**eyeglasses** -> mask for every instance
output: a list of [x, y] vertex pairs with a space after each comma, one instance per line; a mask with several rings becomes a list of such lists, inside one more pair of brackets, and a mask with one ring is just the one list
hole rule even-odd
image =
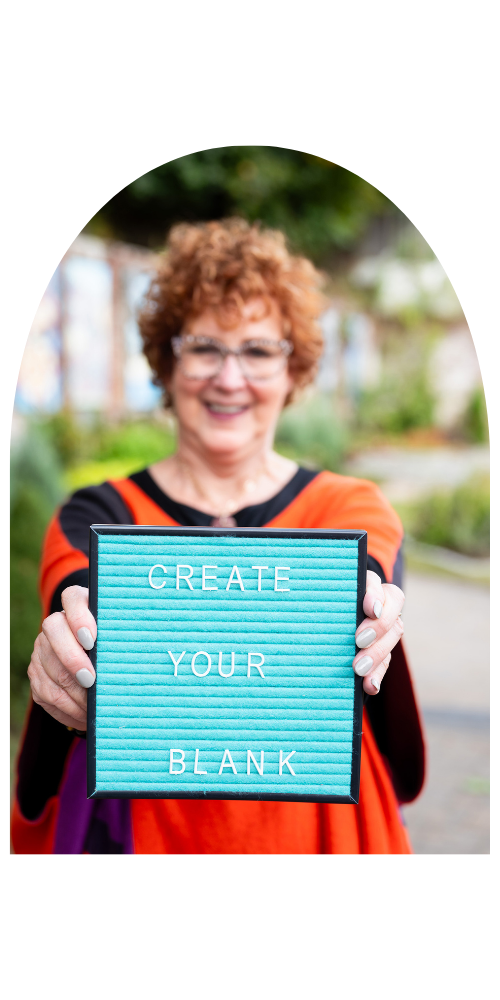
[[171, 342], [174, 354], [178, 360], [182, 373], [186, 378], [203, 380], [212, 378], [219, 374], [227, 356], [232, 355], [237, 358], [243, 376], [249, 381], [257, 381], [270, 379], [276, 376], [285, 368], [288, 356], [293, 352], [293, 346], [289, 340], [276, 341], [263, 339], [255, 339], [244, 342], [239, 348], [231, 349], [218, 340], [203, 335], [184, 334], [172, 338]]

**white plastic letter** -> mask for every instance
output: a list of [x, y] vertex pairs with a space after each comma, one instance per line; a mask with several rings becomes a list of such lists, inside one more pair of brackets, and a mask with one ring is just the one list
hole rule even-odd
[[[198, 651], [193, 655], [191, 664], [192, 672], [198, 677], [203, 677], [207, 675], [210, 671], [211, 667], [211, 657], [209, 653], [202, 651]], [[195, 669], [195, 666], [194, 666], [196, 659], [200, 655], [207, 656], [208, 665], [206, 671], [202, 673], [198, 673]]]
[[231, 654], [231, 668], [229, 673], [223, 673], [222, 668], [222, 657], [223, 655], [221, 651], [219, 654], [218, 671], [221, 677], [227, 678], [232, 676], [234, 672], [235, 666], [235, 654], [233, 651]]
[[[185, 769], [185, 755], [184, 751], [176, 749], [170, 749], [170, 774], [182, 774]], [[180, 770], [174, 770], [173, 764], [181, 764]], [[180, 755], [180, 759], [174, 760], [173, 754]]]
[[207, 771], [199, 769], [198, 767], [199, 759], [199, 749], [195, 749], [195, 754], [194, 773], [200, 775], [206, 775]]
[[166, 585], [166, 580], [164, 580], [160, 583], [155, 585], [153, 582], [152, 577], [153, 571], [157, 568], [161, 568], [166, 575], [167, 571], [167, 568], [161, 564], [156, 564], [150, 569], [148, 577], [150, 586], [154, 589], [161, 589]]
[[202, 590], [211, 591], [218, 590], [218, 586], [206, 586], [206, 580], [213, 580], [217, 579], [217, 575], [210, 575], [206, 574], [206, 570], [211, 568], [216, 569], [219, 567], [212, 565], [202, 565]]
[[180, 655], [176, 661], [173, 654], [171, 651], [167, 651], [174, 665], [174, 675], [176, 678], [177, 674], [177, 670], [178, 666], [182, 659], [185, 654], [186, 651], [183, 651]]
[[[190, 577], [192, 577], [194, 570], [192, 566], [188, 565], [178, 564], [176, 568], [176, 589], [179, 590], [179, 584], [180, 580], [184, 580], [188, 585], [188, 587], [192, 590], [194, 589], [190, 581]], [[185, 569], [189, 570], [189, 573], [185, 575], [180, 574], [180, 569]]]
[[297, 751], [292, 751], [283, 759], [283, 753], [280, 749], [279, 770], [279, 774], [281, 777], [283, 766], [286, 765], [290, 773], [294, 776], [296, 776], [289, 762], [290, 757]]
[[[235, 767], [230, 753], [228, 749], [226, 749], [223, 756], [219, 771], [219, 775], [221, 774], [224, 768], [232, 768], [234, 774], [237, 774], [237, 771]], [[226, 757], [228, 758], [228, 762], [226, 764]]]
[[[264, 655], [260, 653], [256, 653], [248, 652], [248, 658], [247, 677], [249, 678], [251, 675], [251, 667], [255, 667], [259, 672], [262, 678], [265, 676], [262, 671], [261, 667], [264, 662]], [[260, 658], [260, 662], [259, 664], [252, 662], [252, 658], [257, 656], [261, 657]]]
[[290, 590], [290, 588], [284, 588], [278, 587], [278, 582], [289, 581], [289, 577], [282, 576], [278, 576], [279, 571], [284, 570], [290, 570], [290, 567], [284, 566], [275, 566], [275, 583], [274, 590], [280, 592], [286, 592]]
[[258, 565], [254, 566], [252, 566], [252, 569], [254, 569], [258, 570], [258, 591], [261, 591], [262, 570], [270, 568], [268, 566]]
[[251, 759], [255, 766], [259, 775], [263, 776], [264, 766], [264, 752], [262, 749], [260, 752], [260, 768], [254, 755], [249, 749], [247, 752], [247, 775], [250, 775], [250, 765]]
[[[237, 566], [233, 566], [230, 577], [228, 583], [226, 587], [227, 592], [230, 588], [230, 587], [233, 582], [239, 584], [241, 591], [244, 591], [244, 587], [241, 578], [240, 573]], [[233, 579], [236, 575], [236, 580]]]

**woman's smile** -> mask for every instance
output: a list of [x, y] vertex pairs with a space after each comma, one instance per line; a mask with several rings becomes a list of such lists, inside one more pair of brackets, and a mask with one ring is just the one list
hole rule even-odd
[[250, 404], [227, 404], [206, 400], [202, 400], [203, 405], [211, 416], [218, 421], [229, 421], [247, 412], [250, 408]]

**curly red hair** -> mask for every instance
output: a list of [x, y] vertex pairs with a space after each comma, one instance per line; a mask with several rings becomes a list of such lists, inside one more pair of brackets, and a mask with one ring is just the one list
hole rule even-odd
[[237, 324], [244, 304], [257, 297], [277, 304], [283, 320], [283, 333], [294, 344], [288, 367], [296, 387], [304, 386], [313, 380], [323, 346], [321, 331], [317, 319], [325, 303], [319, 288], [323, 278], [308, 259], [290, 254], [283, 233], [235, 219], [195, 224], [180, 224], [173, 227], [139, 319], [144, 351], [154, 374], [154, 383], [164, 389], [166, 406], [170, 403], [166, 386], [174, 365], [171, 338], [179, 333], [186, 321], [208, 309], [216, 311], [220, 324], [229, 328]]

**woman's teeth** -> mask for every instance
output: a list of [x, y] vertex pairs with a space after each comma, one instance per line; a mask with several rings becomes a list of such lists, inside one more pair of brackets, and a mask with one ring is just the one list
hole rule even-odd
[[206, 403], [208, 409], [214, 413], [229, 414], [234, 414], [242, 412], [247, 408], [242, 405], [226, 405], [210, 403]]

